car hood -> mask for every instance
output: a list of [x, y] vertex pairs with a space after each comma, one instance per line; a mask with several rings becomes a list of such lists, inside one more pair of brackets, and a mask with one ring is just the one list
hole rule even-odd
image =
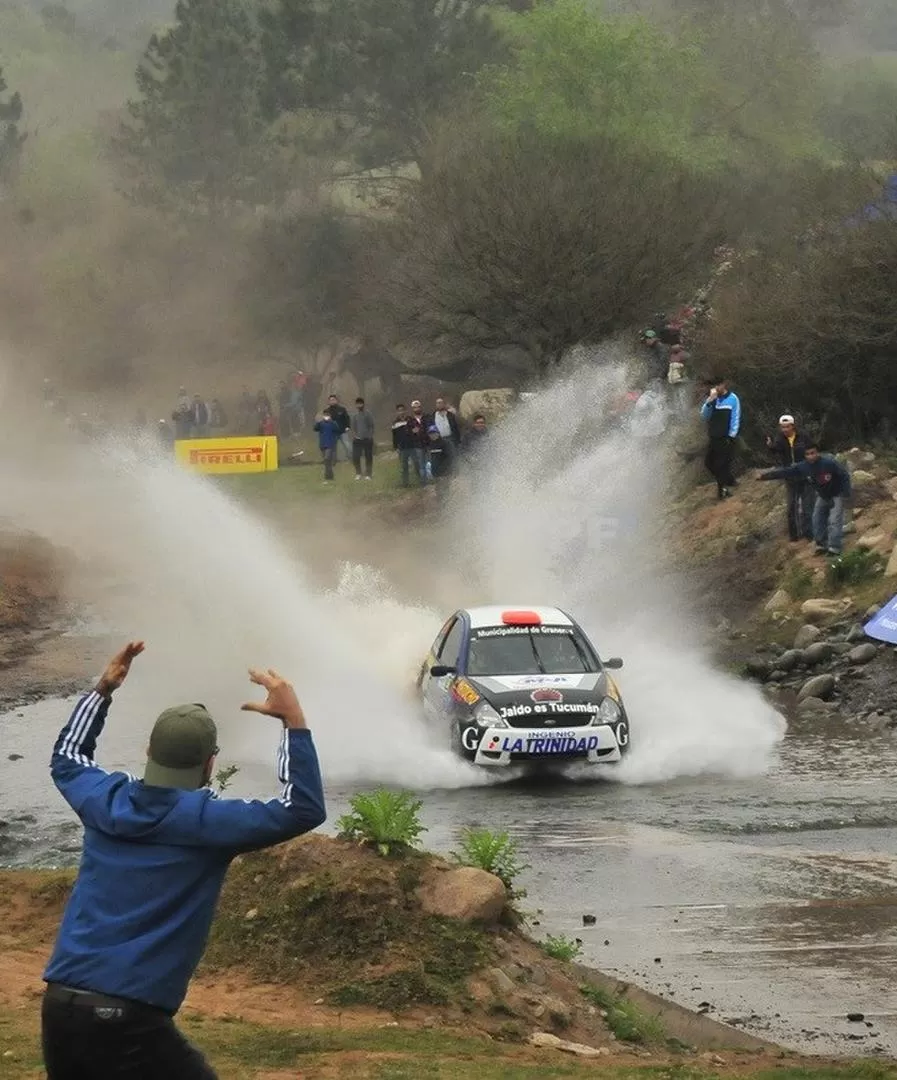
[[[592, 706], [596, 710], [608, 692], [607, 678], [604, 673], [579, 674], [570, 675], [486, 676], [466, 678], [485, 699], [507, 719], [514, 721], [514, 725], [555, 726], [560, 723], [570, 725], [579, 719], [586, 723], [589, 711], [583, 706]], [[503, 712], [512, 708], [521, 710], [512, 717]]]

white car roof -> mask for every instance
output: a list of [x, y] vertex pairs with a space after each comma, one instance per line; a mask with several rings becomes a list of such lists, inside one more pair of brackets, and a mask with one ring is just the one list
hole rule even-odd
[[572, 620], [558, 608], [537, 606], [523, 604], [519, 605], [510, 604], [502, 606], [485, 606], [467, 609], [467, 613], [470, 619], [472, 629], [478, 629], [503, 625], [503, 614], [507, 612], [518, 612], [523, 611], [535, 613], [545, 625], [572, 625]]

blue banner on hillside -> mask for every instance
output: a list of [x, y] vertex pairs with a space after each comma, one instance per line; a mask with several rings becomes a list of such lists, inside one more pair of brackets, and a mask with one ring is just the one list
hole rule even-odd
[[895, 596], [863, 627], [866, 635], [881, 641], [892, 644], [897, 644], [897, 596]]

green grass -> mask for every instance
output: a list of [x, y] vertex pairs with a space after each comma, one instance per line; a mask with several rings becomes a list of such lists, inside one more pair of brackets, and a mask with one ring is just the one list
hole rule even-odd
[[[314, 463], [295, 466], [281, 466], [277, 471], [260, 474], [241, 474], [217, 477], [217, 481], [224, 490], [251, 503], [282, 502], [299, 498], [316, 497], [332, 499], [345, 498], [368, 500], [386, 496], [393, 497], [401, 490], [399, 464], [395, 454], [386, 451], [375, 456], [372, 481], [355, 481], [353, 464], [340, 460], [335, 467], [335, 480], [329, 484], [323, 483], [323, 470], [319, 452], [303, 444], [305, 460]], [[417, 490], [417, 485], [413, 484], [410, 490]]]
[[[713, 1080], [729, 1072], [686, 1061], [635, 1066], [602, 1062], [598, 1071], [593, 1061], [580, 1061], [552, 1051], [533, 1052], [515, 1045], [509, 1029], [509, 1039], [487, 1039], [430, 1029], [417, 1030], [401, 1027], [342, 1028], [338, 1027], [292, 1030], [235, 1020], [208, 1019], [186, 1013], [178, 1022], [188, 1036], [202, 1049], [223, 1080], [256, 1080], [273, 1072], [313, 1080], [415, 1080], [541, 1080], [545, 1077], [594, 1077], [600, 1074], [604, 1080]], [[5, 1080], [36, 1080], [43, 1075], [38, 1040], [38, 1008], [27, 1010], [0, 1010], [0, 1056], [9, 1051], [12, 1057], [0, 1057], [0, 1072]], [[890, 1063], [868, 1061], [836, 1063], [807, 1061], [802, 1064], [752, 1070], [743, 1062], [738, 1070], [739, 1080], [897, 1080], [897, 1069]]]
[[582, 985], [581, 991], [585, 998], [605, 1012], [607, 1025], [619, 1041], [639, 1045], [658, 1045], [666, 1042], [666, 1033], [659, 1019], [647, 1015], [639, 1007], [622, 995], [617, 995], [593, 985]]

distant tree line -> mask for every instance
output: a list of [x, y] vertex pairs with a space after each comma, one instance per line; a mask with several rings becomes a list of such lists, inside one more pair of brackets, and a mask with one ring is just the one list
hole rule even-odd
[[[200, 219], [250, 234], [250, 264], [243, 297], [262, 332], [301, 348], [355, 340], [421, 371], [475, 370], [512, 355], [524, 376], [552, 371], [572, 345], [599, 341], [690, 295], [721, 243], [755, 252], [715, 300], [716, 319], [702, 347], [758, 394], [785, 393], [853, 430], [897, 419], [896, 343], [882, 327], [896, 325], [886, 270], [896, 270], [894, 231], [888, 223], [842, 231], [839, 225], [881, 185], [868, 165], [897, 157], [897, 72], [832, 67], [818, 50], [818, 35], [849, 20], [849, 5], [778, 0], [681, 0], [608, 9], [577, 0], [179, 0], [170, 27], [151, 38], [137, 73], [137, 90], [114, 145], [131, 197], [183, 222]], [[883, 2], [877, 16], [887, 34], [891, 7]]]

